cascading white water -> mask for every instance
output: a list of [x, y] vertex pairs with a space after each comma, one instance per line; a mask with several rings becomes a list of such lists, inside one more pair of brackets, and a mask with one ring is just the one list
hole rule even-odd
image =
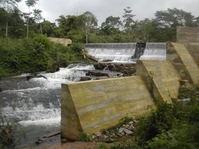
[[91, 44], [93, 43], [86, 45], [86, 49], [89, 55], [93, 56], [94, 57], [100, 62], [122, 63], [135, 63], [137, 59], [148, 60], [165, 60], [166, 58], [166, 43], [146, 43], [146, 49], [144, 46], [143, 49], [144, 53], [140, 52], [140, 50], [139, 43], [95, 43]]
[[23, 128], [27, 134], [31, 136], [28, 141], [22, 143], [27, 143], [33, 141], [39, 136], [44, 135], [50, 131], [59, 130], [60, 124], [60, 115], [61, 83], [69, 83], [79, 81], [81, 77], [86, 76], [87, 71], [95, 69], [93, 65], [83, 64], [74, 64], [62, 69], [61, 67], [59, 71], [52, 73], [42, 73], [38, 74], [39, 78], [36, 77], [29, 80], [26, 79], [26, 75], [19, 76], [0, 80], [0, 87], [3, 90], [0, 92], [1, 110], [0, 115], [6, 116], [9, 119], [19, 123]]
[[[56, 95], [55, 91], [59, 90], [61, 88], [61, 84], [64, 83], [79, 81], [81, 77], [85, 76], [87, 70], [93, 70], [95, 69], [93, 65], [71, 65], [66, 68], [60, 68], [60, 70], [56, 72], [52, 73], [40, 73], [39, 76], [43, 76], [44, 77], [37, 78], [33, 78], [29, 80], [28, 81], [26, 80], [22, 82], [17, 82], [17, 84], [26, 84], [25, 86], [21, 86], [21, 88], [6, 90], [5, 90], [0, 93], [1, 97], [0, 99], [6, 101], [12, 101], [10, 102], [4, 102], [4, 106], [1, 108], [2, 114], [11, 118], [11, 117], [16, 119], [20, 121], [21, 120], [36, 120], [40, 119], [49, 118], [53, 116], [51, 115], [57, 115], [58, 112], [59, 114], [60, 98], [60, 94]], [[29, 83], [29, 88], [27, 85], [27, 82]], [[13, 84], [13, 81], [9, 82]], [[30, 85], [34, 83], [34, 86]], [[47, 105], [44, 103], [48, 102]]]
[[139, 58], [142, 60], [166, 60], [166, 43], [146, 43], [146, 47], [144, 51], [144, 54]]
[[132, 63], [135, 61], [132, 61], [132, 56], [133, 56], [135, 52], [136, 44], [134, 43], [108, 43], [104, 44], [101, 43], [97, 44], [91, 44], [87, 45], [86, 49], [87, 49], [89, 55], [91, 55], [95, 57], [99, 62], [106, 61], [110, 61], [116, 63]]

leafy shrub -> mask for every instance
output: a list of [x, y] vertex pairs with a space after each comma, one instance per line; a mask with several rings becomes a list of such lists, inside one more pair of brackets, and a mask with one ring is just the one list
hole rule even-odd
[[199, 100], [199, 84], [191, 86], [190, 87], [184, 86], [181, 87], [179, 93], [180, 91], [179, 97], [180, 99], [187, 98], [194, 99], [195, 100]]
[[191, 101], [185, 104], [180, 102], [176, 102], [175, 100], [174, 106], [174, 110], [175, 110], [174, 114], [175, 116], [178, 120], [186, 123], [186, 122], [190, 123], [190, 124], [199, 122], [199, 100], [196, 100], [192, 99]]
[[79, 136], [79, 140], [85, 142], [90, 142], [91, 141], [91, 137], [87, 134], [83, 132], [81, 132]]
[[128, 140], [130, 141], [126, 141], [124, 144], [120, 144], [112, 146], [111, 149], [141, 149], [141, 147], [137, 144], [138, 143], [132, 140]]
[[4, 117], [0, 117], [0, 148], [13, 148], [15, 144], [14, 130], [15, 130], [17, 126], [16, 124], [9, 121], [5, 118]]
[[0, 76], [13, 75], [25, 72], [30, 72], [30, 73], [34, 72], [45, 71], [51, 71], [51, 72], [55, 71], [59, 69], [59, 67], [65, 67], [70, 64], [74, 62], [86, 62], [89, 60], [84, 59], [80, 52], [83, 48], [83, 44], [73, 44], [67, 47], [63, 45], [54, 43], [49, 41], [45, 36], [41, 35], [37, 35], [32, 38], [28, 39], [16, 40], [18, 39], [12, 40], [14, 39], [0, 39]]
[[176, 120], [174, 116], [174, 112], [173, 107], [171, 104], [161, 103], [159, 103], [157, 107], [157, 110], [151, 113], [150, 115], [139, 120], [136, 131], [137, 137], [139, 141], [140, 144], [145, 143], [149, 140], [156, 136], [157, 135], [162, 133], [171, 129], [174, 124]]
[[187, 125], [182, 125], [181, 127], [173, 129], [158, 135], [150, 141], [148, 143], [148, 148], [151, 149], [198, 149], [199, 147], [199, 125], [195, 126]]

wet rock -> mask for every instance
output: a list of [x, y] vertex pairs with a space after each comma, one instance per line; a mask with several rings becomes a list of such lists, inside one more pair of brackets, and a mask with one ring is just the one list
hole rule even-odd
[[90, 70], [87, 74], [87, 75], [98, 76], [109, 76], [109, 74], [107, 72], [99, 70]]
[[112, 62], [112, 60], [102, 60], [104, 61], [100, 61], [103, 62]]
[[94, 80], [99, 80], [104, 79], [108, 79], [110, 77], [104, 76], [100, 77], [95, 77]]
[[102, 70], [106, 70], [120, 72], [124, 74], [124, 76], [130, 76], [135, 74], [136, 70], [136, 65], [134, 64], [126, 64], [110, 63], [95, 63], [94, 65], [95, 69]]
[[88, 76], [84, 76], [86, 77], [82, 77], [81, 76], [80, 81], [85, 81], [92, 80], [92, 78]]
[[55, 136], [60, 135], [60, 132], [55, 132], [57, 131], [53, 132], [52, 132], [47, 135], [37, 138], [39, 139], [34, 142], [38, 145], [46, 141], [51, 141], [50, 137], [51, 138]]

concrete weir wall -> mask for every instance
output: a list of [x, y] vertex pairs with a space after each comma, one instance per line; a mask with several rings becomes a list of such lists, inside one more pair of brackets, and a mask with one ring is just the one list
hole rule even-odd
[[183, 44], [185, 46], [189, 53], [193, 58], [197, 65], [198, 67], [199, 65], [199, 27], [177, 27], [177, 42]]
[[184, 76], [181, 77], [190, 81], [188, 82], [195, 84], [199, 83], [199, 70], [197, 65], [190, 53], [189, 53], [187, 49], [184, 45], [185, 44], [179, 43], [172, 43], [174, 50], [174, 54], [176, 54], [177, 55], [175, 59], [172, 61], [171, 61], [176, 67], [176, 60], [180, 65], [181, 63], [181, 69], [179, 69], [179, 72], [184, 72]]
[[177, 42], [183, 43], [188, 42], [199, 42], [199, 27], [177, 27]]
[[132, 117], [143, 115], [155, 107], [155, 102], [159, 100], [164, 101], [168, 103], [172, 102], [171, 98], [176, 98], [178, 95], [178, 91], [180, 87], [180, 81], [188, 80], [191, 84], [198, 84], [199, 82], [198, 56], [199, 52], [199, 28], [181, 28], [183, 27], [177, 29], [177, 35], [178, 43], [171, 43], [171, 47], [167, 51], [167, 61], [149, 60], [151, 61], [141, 60], [137, 62], [136, 76], [120, 78], [116, 78], [94, 81], [88, 81], [75, 83], [65, 84], [62, 85], [61, 121], [61, 131], [62, 137], [73, 140], [77, 140], [79, 137], [82, 131], [90, 134], [97, 131], [111, 127], [118, 123], [123, 118], [127, 116]]
[[83, 131], [87, 133], [92, 133], [98, 130], [108, 128], [116, 124], [123, 118], [126, 116], [135, 117], [145, 113], [150, 110], [155, 106], [152, 98], [143, 80], [138, 76], [133, 76], [131, 77], [117, 78], [104, 80], [92, 81], [81, 82], [77, 83], [65, 84], [62, 85], [62, 92], [61, 115], [61, 127], [62, 137], [69, 139], [74, 140], [78, 139], [80, 132]]
[[[157, 61], [138, 61], [137, 68], [137, 76], [118, 78], [107, 79], [103, 80], [89, 81], [65, 84], [62, 84], [62, 91], [61, 114], [61, 131], [62, 137], [72, 140], [77, 140], [79, 137], [82, 131], [90, 134], [100, 130], [108, 128], [115, 125], [123, 118], [127, 116], [132, 117], [140, 116], [154, 108], [155, 108], [155, 101], [164, 101], [168, 103], [172, 102], [171, 98], [177, 98], [180, 85], [179, 81], [181, 80], [180, 75], [170, 61]], [[186, 67], [189, 69], [191, 67]]]
[[148, 88], [148, 89], [154, 98], [156, 100], [160, 100], [164, 101], [168, 103], [172, 103], [172, 98], [177, 98], [178, 94], [179, 86], [180, 88], [180, 82], [179, 84], [180, 77], [175, 69], [171, 63], [167, 61], [138, 61], [137, 68], [136, 67], [137, 73], [137, 75], [141, 76]]

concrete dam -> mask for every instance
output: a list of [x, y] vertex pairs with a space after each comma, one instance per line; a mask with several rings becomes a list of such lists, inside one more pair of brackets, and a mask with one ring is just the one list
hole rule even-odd
[[89, 55], [90, 55], [95, 58], [98, 62], [102, 62], [121, 63], [134, 63], [138, 60], [166, 60], [166, 43], [89, 43], [91, 44], [86, 44], [86, 46], [85, 48]]
[[[148, 43], [144, 44], [132, 43], [125, 43], [87, 44], [86, 47], [88, 54], [96, 58], [99, 62], [132, 63], [136, 63], [136, 75], [134, 76], [91, 81], [62, 84], [61, 115], [61, 136], [70, 140], [78, 140], [81, 132], [91, 134], [100, 130], [109, 128], [119, 123], [120, 119], [126, 117], [137, 117], [147, 113], [156, 107], [156, 103], [160, 101], [171, 103], [173, 98], [177, 98], [180, 85], [184, 82], [191, 84], [199, 84], [199, 78], [198, 57], [196, 58], [199, 52], [199, 40], [199, 28], [193, 29], [184, 27], [184, 28], [178, 28], [177, 36], [179, 40], [175, 43], [165, 44], [167, 43]], [[184, 37], [180, 37], [189, 34], [190, 38]]]

